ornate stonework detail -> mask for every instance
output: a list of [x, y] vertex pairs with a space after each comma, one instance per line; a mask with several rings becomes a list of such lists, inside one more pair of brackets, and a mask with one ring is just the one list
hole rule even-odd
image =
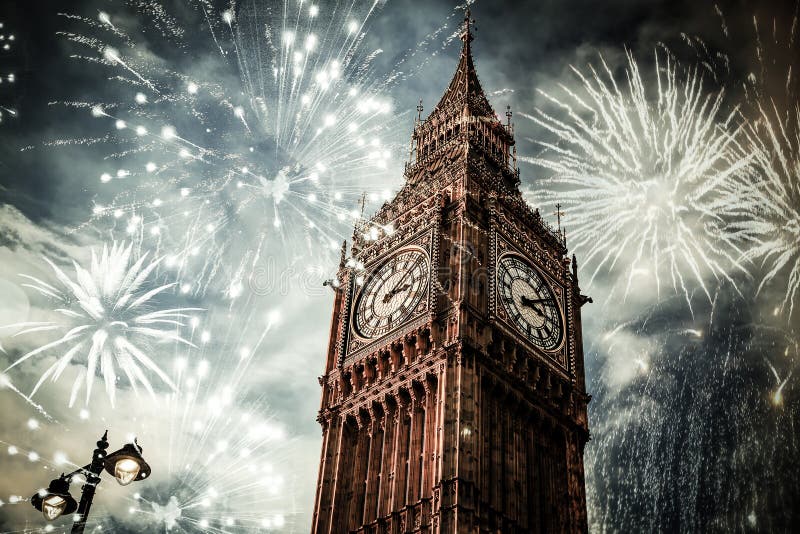
[[[415, 122], [412, 138], [413, 154], [405, 170], [406, 182], [394, 199], [383, 204], [368, 224], [355, 229], [349, 260], [343, 247], [335, 297], [326, 370], [320, 381], [323, 402], [318, 417], [324, 435], [312, 534], [368, 533], [583, 532], [587, 530], [583, 473], [583, 452], [588, 436], [580, 309], [589, 299], [580, 294], [574, 259], [571, 272], [564, 238], [526, 204], [520, 191], [510, 110], [505, 125], [496, 116], [482, 90], [472, 60], [469, 18], [462, 31], [463, 47], [456, 73], [438, 104], [426, 119]], [[393, 298], [409, 303], [389, 326], [356, 331], [362, 288], [374, 274], [412, 248], [425, 256], [427, 283], [419, 300], [402, 292], [423, 291], [405, 278], [403, 265], [391, 270], [374, 300], [394, 310]], [[563, 333], [558, 343], [542, 344], [520, 325], [538, 326], [545, 306], [558, 311]], [[520, 259], [530, 274], [504, 294], [497, 281], [509, 254]], [[528, 323], [510, 316], [511, 304], [525, 311]], [[368, 227], [392, 228], [375, 239]], [[553, 295], [536, 288], [544, 282]]]

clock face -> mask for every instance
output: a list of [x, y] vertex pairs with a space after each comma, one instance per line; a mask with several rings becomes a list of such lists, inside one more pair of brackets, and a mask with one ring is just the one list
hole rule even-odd
[[413, 315], [426, 293], [428, 282], [429, 272], [427, 256], [421, 250], [409, 249], [397, 254], [371, 274], [359, 295], [355, 309], [355, 329], [360, 336], [367, 338], [375, 338], [388, 332]]
[[517, 256], [504, 256], [498, 266], [498, 296], [511, 320], [534, 345], [544, 350], [554, 350], [561, 342], [563, 330], [562, 315], [558, 303], [551, 289], [536, 269]]

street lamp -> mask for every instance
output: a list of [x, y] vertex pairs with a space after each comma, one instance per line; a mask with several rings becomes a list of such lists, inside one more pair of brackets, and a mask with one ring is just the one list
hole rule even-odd
[[78, 503], [69, 493], [69, 477], [62, 474], [60, 478], [52, 480], [47, 490], [42, 490], [35, 495], [31, 497], [32, 504], [36, 509], [41, 511], [46, 519], [50, 521], [55, 519], [61, 515], [73, 513], [78, 508]]
[[[106, 431], [97, 444], [91, 463], [68, 474], [63, 474], [57, 479], [52, 480], [47, 489], [43, 489], [31, 497], [31, 504], [44, 515], [45, 519], [51, 521], [63, 515], [69, 515], [77, 510], [77, 515], [71, 531], [74, 534], [83, 534], [97, 484], [101, 481], [100, 475], [104, 469], [115, 477], [120, 485], [126, 486], [132, 482], [145, 479], [150, 475], [151, 469], [141, 455], [142, 449], [136, 442], [127, 444], [116, 452], [106, 455], [109, 445]], [[82, 488], [80, 504], [69, 493], [70, 482], [75, 475], [83, 475], [86, 480]]]
[[105, 470], [110, 474], [114, 475], [120, 485], [126, 486], [132, 482], [142, 480], [146, 478], [150, 475], [150, 467], [144, 460], [141, 455], [141, 448], [136, 444], [129, 443], [117, 452], [113, 453], [106, 458], [104, 464]]

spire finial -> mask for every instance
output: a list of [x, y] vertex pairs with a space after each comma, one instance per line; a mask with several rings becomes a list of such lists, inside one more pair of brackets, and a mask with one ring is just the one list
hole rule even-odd
[[558, 230], [559, 233], [562, 233], [561, 222], [561, 218], [565, 213], [561, 210], [562, 204], [561, 206], [560, 202], [555, 205], [556, 209], [556, 210], [553, 214], [557, 216], [557, 220]]
[[339, 268], [340, 270], [344, 269], [346, 261], [347, 245], [347, 241], [343, 240], [341, 249], [340, 254], [340, 259]]
[[360, 215], [363, 220], [367, 196], [367, 192], [363, 191], [359, 202], [360, 208]]
[[470, 41], [474, 40], [473, 39], [471, 28], [475, 24], [475, 20], [471, 18], [471, 10], [468, 4], [465, 11], [464, 26], [462, 30], [461, 37], [467, 47]]

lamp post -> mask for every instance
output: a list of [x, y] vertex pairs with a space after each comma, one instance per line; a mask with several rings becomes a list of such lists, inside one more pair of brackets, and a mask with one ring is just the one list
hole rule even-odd
[[[44, 515], [45, 519], [51, 521], [63, 515], [78, 511], [71, 532], [75, 534], [83, 534], [97, 485], [101, 480], [100, 476], [104, 469], [115, 477], [120, 485], [126, 485], [147, 478], [151, 471], [149, 466], [141, 456], [142, 449], [136, 442], [127, 444], [116, 452], [109, 454], [105, 453], [109, 446], [106, 431], [97, 443], [97, 447], [94, 451], [91, 463], [68, 474], [63, 474], [57, 479], [52, 480], [47, 489], [41, 490], [31, 497], [31, 504]], [[75, 475], [83, 475], [85, 479], [79, 504], [69, 493], [69, 484]]]

